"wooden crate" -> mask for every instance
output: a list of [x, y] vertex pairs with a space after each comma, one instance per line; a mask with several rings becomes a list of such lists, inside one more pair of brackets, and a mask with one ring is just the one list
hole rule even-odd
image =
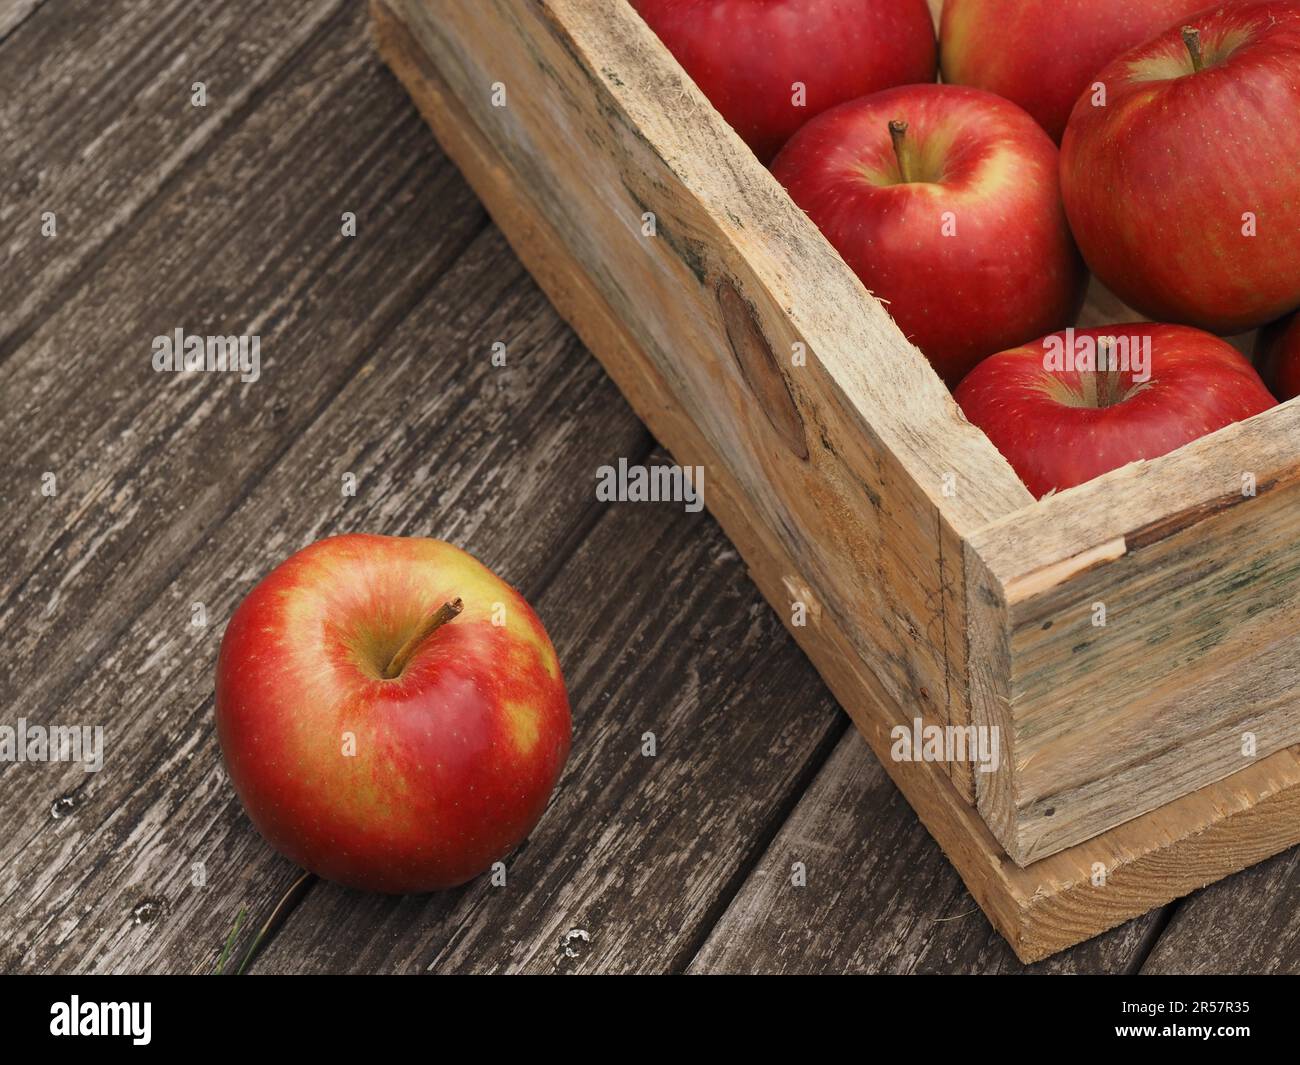
[[[373, 0], [378, 46], [533, 274], [677, 461], [706, 467], [705, 500], [747, 562], [751, 573], [1001, 932], [1024, 960], [1041, 958], [1300, 841], [1300, 402], [1294, 401], [1157, 460], [1136, 464], [1037, 503], [980, 431], [969, 425], [928, 365], [627, 4], [570, 0]], [[1002, 759], [996, 773], [972, 772], [968, 762], [894, 761], [891, 730], [918, 720], [929, 725], [999, 727]], [[1084, 320], [1115, 321], [1125, 312], [1096, 292]], [[1107, 625], [1094, 627], [1094, 604], [1105, 603]], [[1254, 735], [1254, 756], [1243, 754], [1243, 734]]]

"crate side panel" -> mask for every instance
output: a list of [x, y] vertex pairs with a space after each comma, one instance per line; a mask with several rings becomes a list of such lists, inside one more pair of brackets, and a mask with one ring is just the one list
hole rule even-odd
[[1015, 789], [979, 801], [1010, 853], [1023, 863], [1071, 845], [1211, 783], [1300, 740], [1300, 403], [1291, 403], [1158, 460], [1127, 467], [1108, 478], [1030, 508], [1016, 523], [979, 534], [971, 548], [1002, 573], [1011, 617], [1010, 705]]

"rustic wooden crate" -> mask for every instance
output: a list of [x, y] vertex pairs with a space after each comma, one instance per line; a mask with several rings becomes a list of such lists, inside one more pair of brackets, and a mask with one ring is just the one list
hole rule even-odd
[[[627, 5], [576, 0], [373, 0], [379, 47], [530, 270], [677, 461], [706, 467], [705, 500], [745, 559], [752, 574], [998, 928], [1026, 961], [1044, 956], [1297, 843], [1300, 839], [1300, 402], [1294, 401], [1157, 460], [1136, 464], [1037, 503], [982, 433], [967, 423], [930, 367]], [[890, 729], [912, 723], [999, 726], [1003, 759], [997, 773], [972, 773], [969, 764], [892, 760]], [[1125, 312], [1096, 292], [1084, 320], [1117, 321]], [[1095, 603], [1106, 604], [1107, 625], [1093, 627]], [[793, 602], [806, 604], [806, 625], [793, 624]], [[1243, 733], [1255, 735], [1255, 756], [1243, 756]]]

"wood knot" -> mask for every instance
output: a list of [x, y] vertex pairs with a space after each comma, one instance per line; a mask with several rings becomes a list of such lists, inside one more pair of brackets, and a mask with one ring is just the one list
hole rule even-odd
[[717, 285], [717, 298], [731, 350], [747, 386], [772, 427], [791, 452], [802, 461], [807, 461], [809, 454], [803, 422], [776, 357], [766, 337], [754, 308], [743, 296], [732, 281], [724, 278]]

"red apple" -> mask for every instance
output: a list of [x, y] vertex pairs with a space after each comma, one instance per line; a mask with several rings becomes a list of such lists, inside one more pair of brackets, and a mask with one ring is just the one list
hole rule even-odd
[[1277, 405], [1250, 364], [1234, 347], [1211, 335], [1188, 327], [1141, 323], [1065, 332], [990, 357], [974, 369], [956, 390], [956, 399], [968, 419], [983, 430], [1036, 497], [1075, 486], [1132, 462], [1164, 455], [1195, 439]]
[[1106, 88], [1104, 107], [1090, 94], [1078, 100], [1062, 145], [1062, 188], [1071, 225], [1090, 267], [1124, 301], [1152, 319], [1185, 323], [1225, 335], [1246, 332], [1300, 306], [1300, 36], [1300, 0], [1272, 1], [1215, 8], [1129, 52], [1097, 75]]
[[945, 82], [969, 85], [997, 93], [1021, 105], [1059, 143], [1076, 100], [1092, 83], [1096, 74], [1122, 53], [1206, 7], [1208, 0], [945, 0], [940, 31], [942, 73]]
[[272, 845], [297, 864], [343, 885], [395, 894], [453, 887], [478, 875], [520, 843], [540, 818], [569, 752], [571, 728], [568, 700], [554, 649], [541, 623], [522, 597], [472, 556], [437, 540], [347, 534], [321, 541], [287, 558], [252, 590], [232, 615], [221, 645], [216, 684], [216, 715], [219, 739], [232, 782], [254, 824]]
[[873, 293], [886, 303], [895, 321], [951, 386], [981, 358], [1064, 326], [1078, 313], [1085, 275], [1059, 200], [1057, 149], [1043, 131], [1021, 108], [992, 94], [965, 87], [928, 85], [896, 88], [841, 105], [815, 119], [797, 133], [773, 164], [773, 172]]
[[937, 65], [935, 31], [926, 0], [632, 0], [634, 7], [665, 44], [716, 108], [765, 164], [803, 123], [836, 104], [895, 85], [935, 81]]
[[1300, 395], [1300, 313], [1284, 319], [1261, 331], [1255, 351], [1255, 363], [1261, 375], [1279, 400], [1286, 401]]

